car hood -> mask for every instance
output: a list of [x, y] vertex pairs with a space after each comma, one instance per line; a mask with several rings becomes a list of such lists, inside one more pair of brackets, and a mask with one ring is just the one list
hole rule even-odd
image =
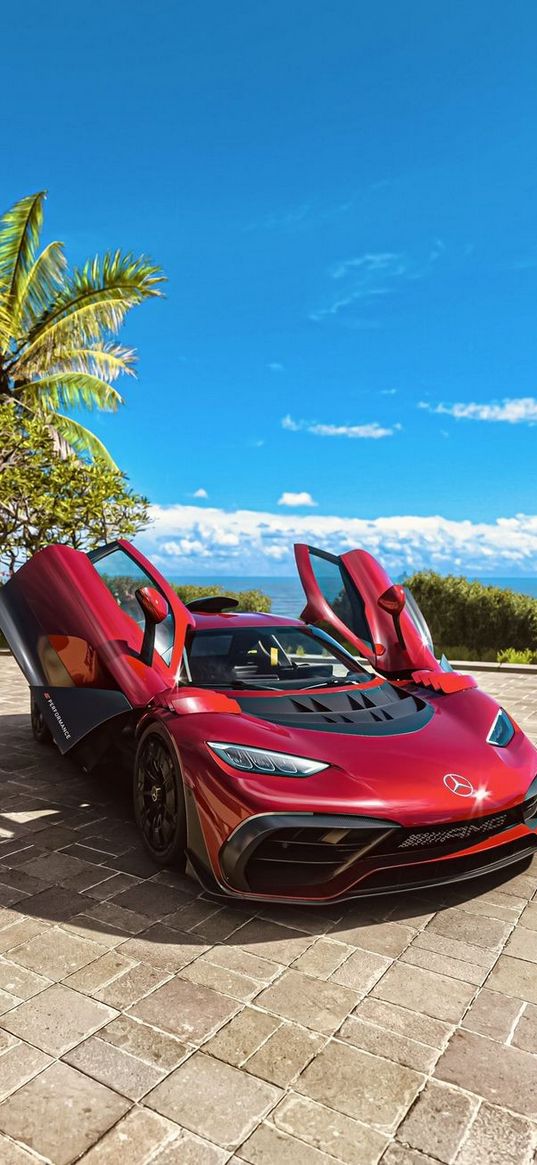
[[[500, 706], [478, 688], [456, 694], [418, 697], [418, 721], [413, 730], [363, 735], [338, 730], [334, 724], [324, 729], [307, 726], [311, 712], [292, 724], [253, 714], [241, 697], [242, 715], [194, 716], [199, 737], [288, 752], [323, 761], [330, 767], [307, 779], [237, 776], [242, 792], [251, 795], [259, 809], [266, 800], [267, 810], [277, 797], [280, 808], [303, 808], [307, 797], [309, 812], [360, 812], [413, 824], [421, 821], [446, 821], [486, 815], [522, 800], [537, 772], [537, 751], [518, 726], [508, 748], [493, 747], [486, 739]], [[448, 773], [464, 779], [462, 790], [454, 791], [454, 781], [444, 781]]]

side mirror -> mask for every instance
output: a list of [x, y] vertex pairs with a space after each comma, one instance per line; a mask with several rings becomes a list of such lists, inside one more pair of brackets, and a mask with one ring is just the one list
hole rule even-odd
[[393, 584], [378, 598], [378, 604], [381, 609], [393, 615], [400, 615], [405, 605], [406, 597], [404, 589], [401, 585]]
[[148, 585], [138, 588], [135, 592], [135, 596], [143, 612], [145, 621], [144, 634], [140, 655], [141, 661], [150, 667], [152, 663], [154, 650], [156, 626], [161, 623], [167, 617], [169, 610], [167, 600], [153, 587]]
[[403, 586], [396, 584], [392, 584], [389, 588], [380, 595], [377, 601], [380, 608], [392, 616], [398, 641], [401, 648], [405, 649], [405, 643], [400, 624], [400, 617], [406, 602], [406, 594]]

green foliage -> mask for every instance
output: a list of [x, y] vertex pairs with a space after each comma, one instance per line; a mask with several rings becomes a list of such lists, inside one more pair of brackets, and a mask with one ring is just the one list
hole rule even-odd
[[220, 584], [201, 585], [187, 584], [179, 584], [172, 587], [185, 604], [207, 595], [223, 595], [240, 600], [238, 610], [245, 612], [271, 612], [271, 599], [261, 591], [256, 589], [235, 592]]
[[537, 652], [529, 649], [519, 650], [512, 648], [508, 648], [497, 652], [497, 663], [520, 664], [533, 664], [537, 663]]
[[74, 407], [115, 411], [124, 401], [112, 383], [120, 373], [134, 374], [135, 351], [112, 342], [130, 309], [145, 299], [159, 295], [163, 274], [149, 259], [115, 251], [87, 261], [82, 268], [69, 270], [61, 242], [52, 242], [38, 254], [45, 195], [44, 191], [18, 201], [0, 220], [0, 399], [14, 399], [21, 418], [25, 409], [46, 415], [56, 428], [58, 452], [73, 452], [114, 462], [101, 442], [86, 428], [63, 412]]
[[12, 401], [0, 405], [0, 565], [9, 572], [32, 554], [53, 541], [67, 544], [85, 551], [118, 537], [129, 537], [144, 527], [148, 522], [147, 500], [131, 491], [123, 474], [103, 459], [97, 459], [90, 464], [82, 462], [72, 453], [62, 458], [57, 457], [57, 444], [54, 429], [43, 416], [25, 412], [19, 419], [16, 404]]
[[499, 652], [509, 645], [512, 650], [537, 652], [537, 599], [510, 590], [487, 585], [458, 576], [443, 577], [431, 571], [420, 572], [405, 580], [422, 610], [431, 630], [436, 652], [444, 651], [449, 658], [496, 659]]

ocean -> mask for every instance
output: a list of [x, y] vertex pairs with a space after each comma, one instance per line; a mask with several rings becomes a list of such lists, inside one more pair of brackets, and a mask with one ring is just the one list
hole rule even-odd
[[[235, 576], [219, 575], [216, 571], [214, 576], [183, 576], [170, 579], [175, 583], [196, 584], [204, 586], [215, 583], [215, 593], [226, 593], [226, 590], [238, 591], [242, 590], [259, 589], [271, 598], [273, 613], [292, 618], [299, 615], [305, 604], [304, 594], [299, 579], [295, 577], [253, 576]], [[525, 577], [496, 577], [474, 576], [485, 584], [508, 588], [537, 598], [537, 576]]]

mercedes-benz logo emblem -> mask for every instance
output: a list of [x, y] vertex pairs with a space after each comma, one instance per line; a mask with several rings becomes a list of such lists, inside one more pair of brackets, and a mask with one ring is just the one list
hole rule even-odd
[[448, 773], [444, 775], [443, 782], [446, 787], [454, 794], [464, 797], [468, 797], [474, 794], [474, 789], [470, 781], [466, 778], [455, 773]]

